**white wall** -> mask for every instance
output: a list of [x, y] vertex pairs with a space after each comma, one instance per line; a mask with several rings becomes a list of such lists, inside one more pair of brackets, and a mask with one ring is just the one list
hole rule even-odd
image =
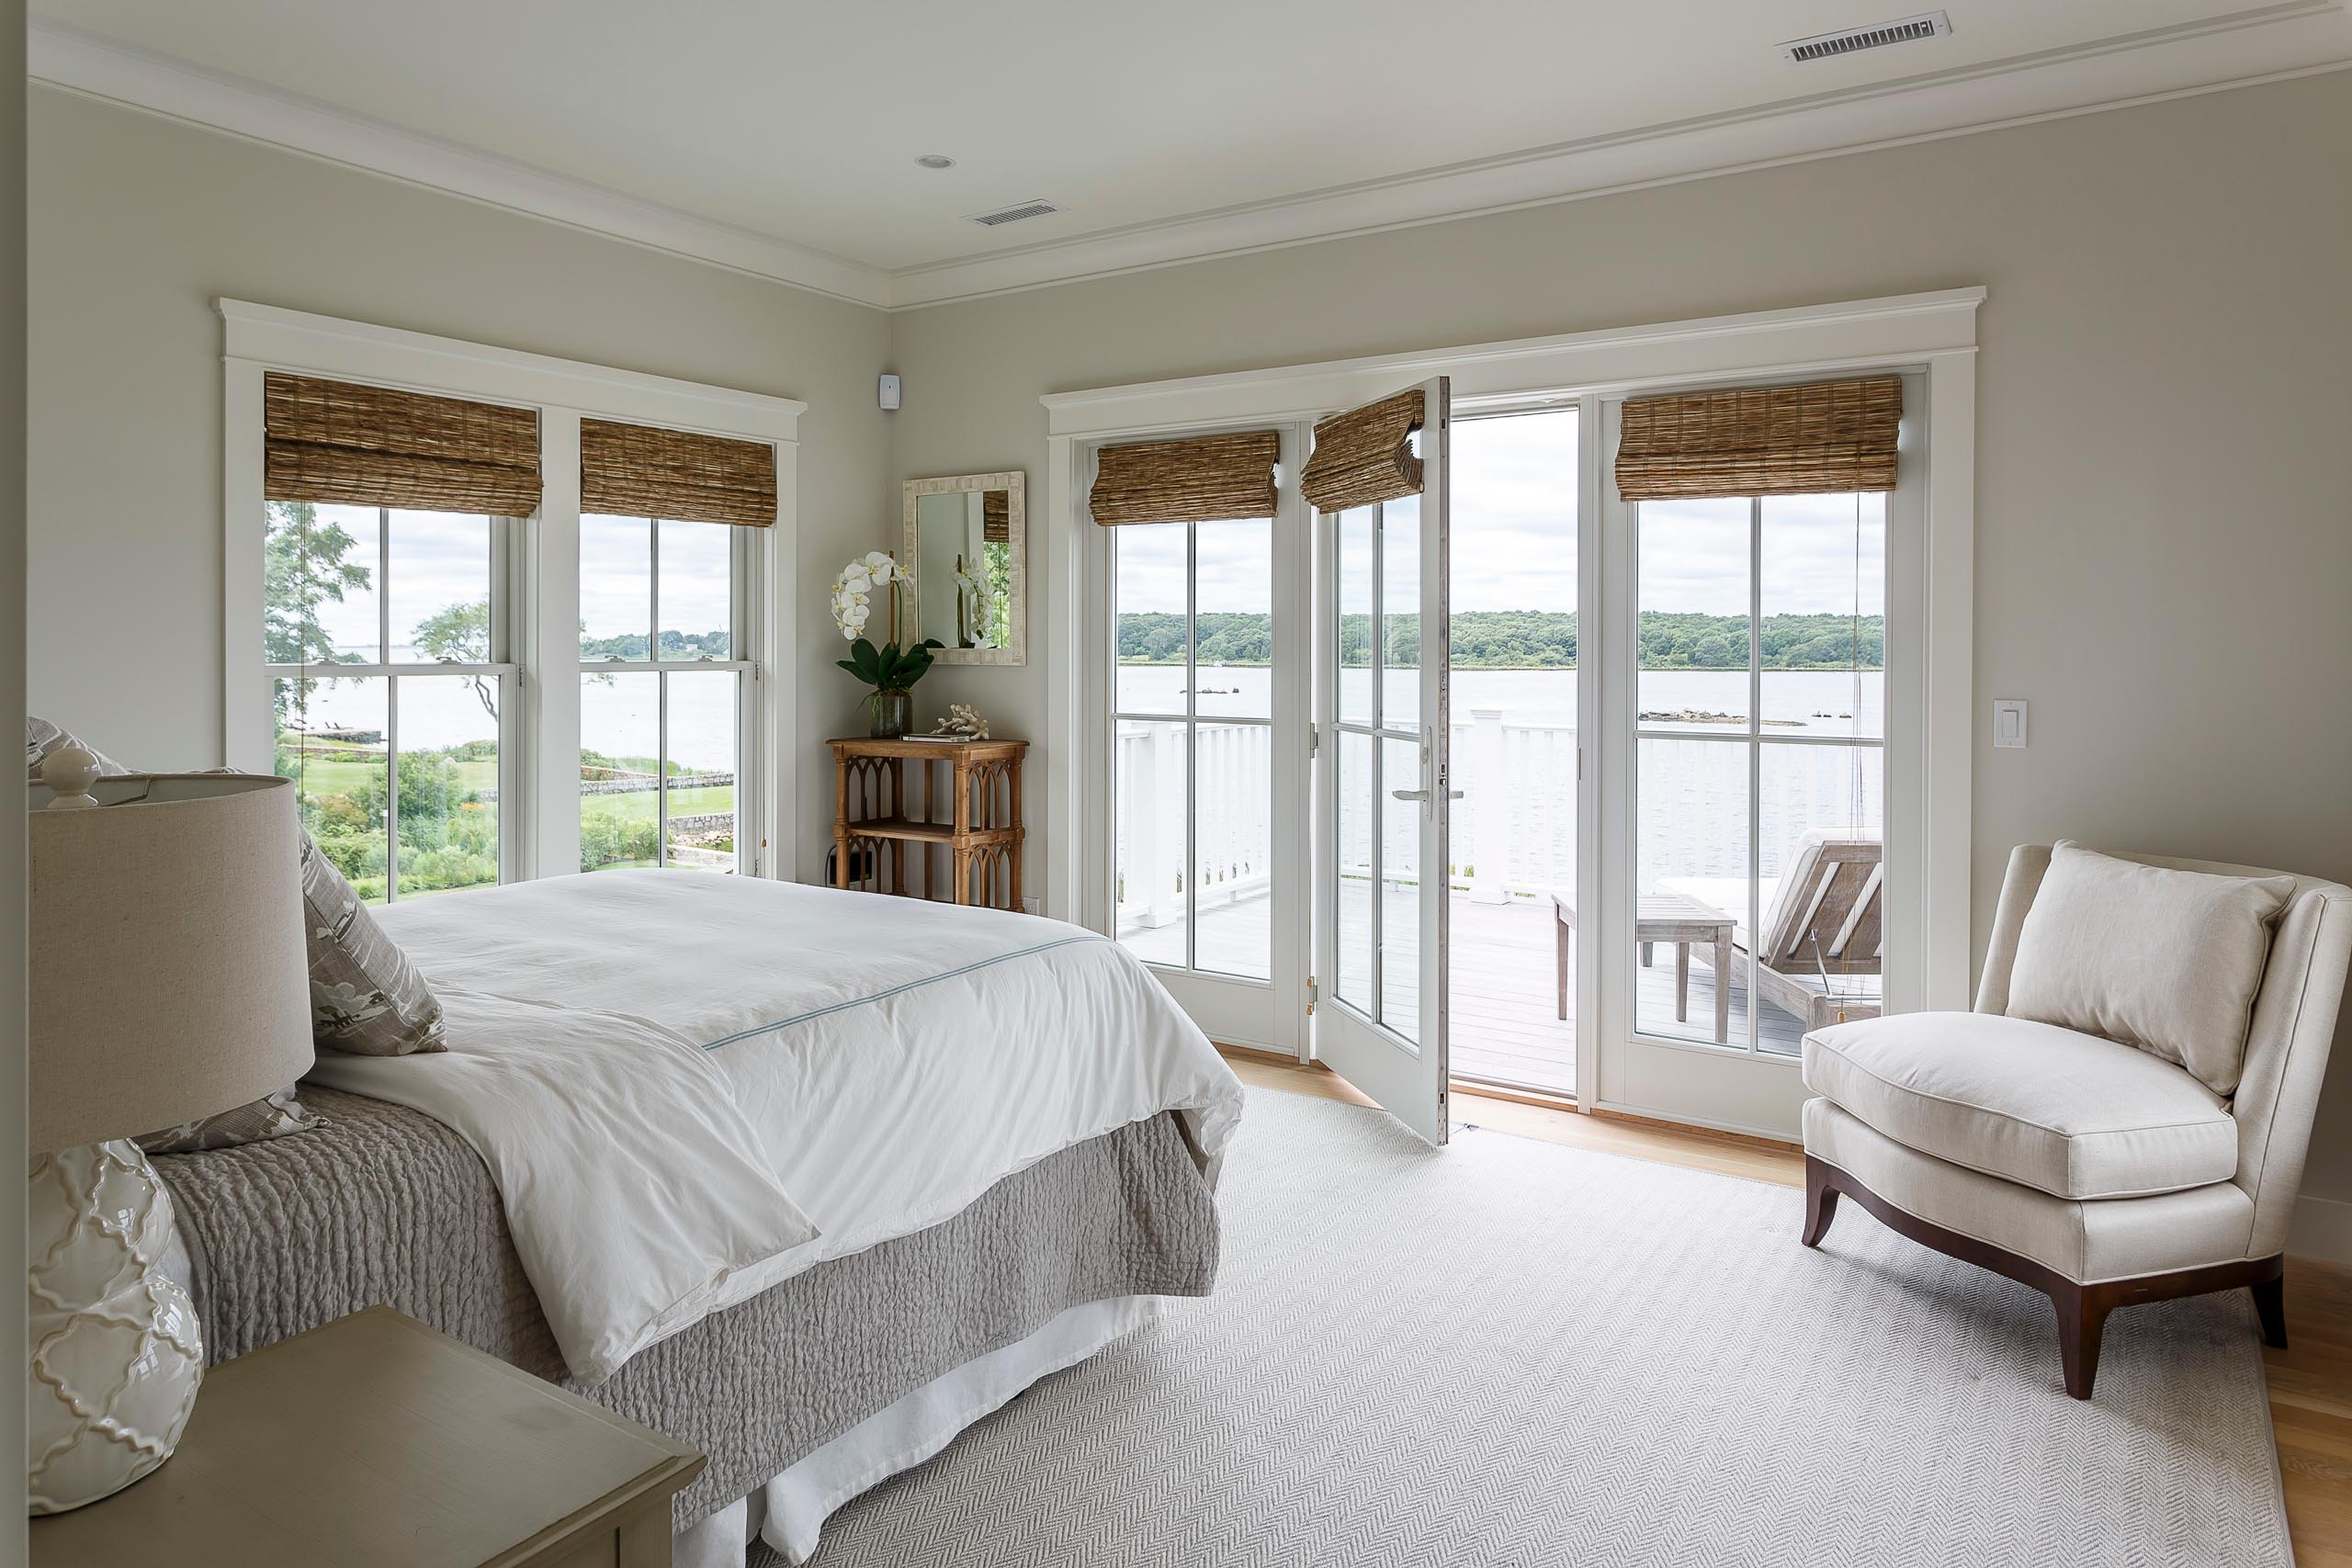
[[[1979, 953], [2008, 845], [2054, 837], [2296, 869], [2352, 881], [2352, 73], [2339, 73], [2021, 129], [909, 312], [894, 317], [894, 363], [907, 383], [891, 453], [899, 478], [1022, 467], [1038, 481], [1046, 452], [1040, 393], [1109, 384], [1981, 284], [1975, 686], [1984, 724], [1995, 694], [2033, 702], [2032, 748], [1975, 754], [1974, 893]], [[975, 703], [1004, 734], [1043, 737], [1053, 648], [1034, 619], [1028, 667], [936, 671], [920, 694], [925, 714], [952, 699]], [[2352, 1020], [2346, 1020], [2313, 1148], [2310, 1191], [2352, 1200]], [[1056, 852], [1033, 836], [1032, 878]], [[1032, 550], [1033, 593], [1054, 565]]]
[[[23, 190], [25, 168], [23, 60], [25, 15], [22, 0], [0, 0], [0, 299], [13, 302], [0, 315], [0, 733], [16, 734], [23, 708], [25, 570], [24, 522], [25, 304]], [[26, 1162], [26, 849], [23, 776], [8, 767], [0, 773], [0, 1171], [23, 1168]], [[0, 1258], [19, 1258], [25, 1250], [23, 1204], [12, 1201], [0, 1206]], [[0, 1474], [21, 1474], [25, 1458], [23, 1421], [0, 1422]], [[23, 1342], [25, 1298], [0, 1294], [0, 1345]], [[26, 1561], [26, 1526], [13, 1514], [0, 1531], [0, 1568]]]
[[[799, 456], [799, 581], [814, 588], [800, 618], [804, 665], [825, 671], [840, 651], [820, 597], [842, 561], [870, 547], [897, 513], [887, 473], [887, 430], [872, 392], [889, 330], [881, 312], [38, 86], [30, 96], [31, 373], [41, 392], [30, 420], [30, 705], [116, 756], [158, 768], [217, 765], [221, 755], [221, 324], [209, 301], [222, 295], [807, 400]], [[831, 830], [830, 761], [820, 742], [863, 721], [847, 679], [808, 682], [797, 747], [805, 876], [816, 876]]]

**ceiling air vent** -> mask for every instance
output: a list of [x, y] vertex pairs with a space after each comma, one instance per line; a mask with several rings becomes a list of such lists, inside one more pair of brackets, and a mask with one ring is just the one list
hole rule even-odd
[[1930, 39], [1952, 31], [1947, 13], [1940, 10], [1897, 20], [1816, 36], [1781, 44], [1778, 49], [1785, 60], [1799, 63], [1849, 54], [1894, 44]]
[[1064, 210], [1054, 203], [1041, 198], [1018, 203], [1008, 207], [971, 216], [970, 220], [984, 226], [994, 227], [1058, 212]]

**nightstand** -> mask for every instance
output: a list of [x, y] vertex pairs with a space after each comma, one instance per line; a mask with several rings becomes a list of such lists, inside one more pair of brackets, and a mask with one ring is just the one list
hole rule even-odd
[[123, 1568], [165, 1562], [194, 1568], [666, 1568], [672, 1562], [672, 1497], [704, 1468], [702, 1454], [379, 1305], [209, 1371], [176, 1454], [154, 1473], [94, 1506], [29, 1522], [34, 1568]]

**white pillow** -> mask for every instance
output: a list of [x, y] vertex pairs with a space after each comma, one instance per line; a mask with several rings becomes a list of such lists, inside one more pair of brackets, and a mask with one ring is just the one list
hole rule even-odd
[[2053, 1024], [2132, 1045], [2183, 1066], [2216, 1094], [2227, 1097], [2237, 1088], [2252, 1005], [2264, 971], [2274, 921], [2294, 888], [2292, 876], [2248, 878], [2149, 866], [2098, 853], [2062, 840], [2022, 924], [2010, 987], [2008, 1015]]

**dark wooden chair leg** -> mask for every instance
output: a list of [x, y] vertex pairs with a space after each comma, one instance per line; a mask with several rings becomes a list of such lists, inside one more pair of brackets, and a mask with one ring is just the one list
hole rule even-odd
[[2078, 1286], [2063, 1285], [2052, 1292], [2052, 1297], [2058, 1323], [2064, 1385], [2069, 1395], [2078, 1400], [2090, 1399], [2096, 1377], [2104, 1324], [2111, 1305], [2100, 1295]]
[[1816, 1247], [1835, 1219], [1839, 1193], [1828, 1181], [1828, 1166], [1808, 1155], [1806, 1161], [1806, 1223], [1801, 1240], [1808, 1247]]
[[2284, 1351], [2289, 1344], [2285, 1327], [2283, 1302], [2283, 1272], [2278, 1276], [2255, 1282], [2251, 1287], [2254, 1303], [2259, 1317], [2264, 1343]]

